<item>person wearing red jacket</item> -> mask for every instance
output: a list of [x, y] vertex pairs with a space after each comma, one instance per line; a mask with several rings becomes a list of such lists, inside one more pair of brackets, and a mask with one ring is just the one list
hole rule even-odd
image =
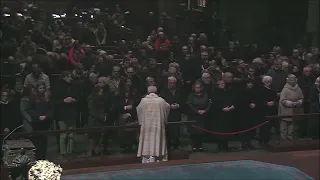
[[81, 59], [81, 57], [85, 55], [85, 51], [84, 51], [79, 43], [75, 42], [73, 46], [70, 50], [68, 55], [70, 64], [74, 66], [79, 63], [80, 63]]
[[171, 43], [170, 42], [166, 37], [163, 32], [159, 32], [158, 35], [158, 37], [156, 41], [155, 42], [155, 47], [156, 51], [168, 51], [171, 46]]
[[168, 40], [163, 32], [159, 32], [158, 35], [158, 37], [156, 41], [155, 42], [155, 49], [157, 54], [157, 58], [160, 62], [168, 60], [169, 54], [169, 49], [171, 46], [171, 44], [169, 40]]

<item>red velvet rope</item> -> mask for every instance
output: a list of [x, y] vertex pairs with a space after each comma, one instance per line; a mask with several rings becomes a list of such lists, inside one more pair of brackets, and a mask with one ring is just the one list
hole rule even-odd
[[267, 123], [269, 122], [267, 121], [264, 122], [258, 125], [248, 129], [235, 132], [224, 133], [218, 132], [209, 131], [209, 130], [198, 127], [194, 125], [191, 126], [197, 129], [205, 132], [208, 133], [216, 135], [225, 136], [229, 136], [233, 135], [240, 134], [250, 131], [251, 131], [260, 127], [266, 124]]

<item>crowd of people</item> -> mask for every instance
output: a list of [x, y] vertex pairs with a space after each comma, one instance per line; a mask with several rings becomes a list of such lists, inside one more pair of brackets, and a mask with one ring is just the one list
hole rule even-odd
[[[20, 124], [24, 125], [23, 130], [27, 132], [48, 130], [52, 127], [63, 130], [81, 127], [97, 127], [119, 125], [133, 125], [138, 123], [137, 107], [144, 96], [148, 95], [148, 87], [157, 87], [155, 92], [171, 106], [167, 122], [180, 122], [182, 114], [187, 115], [189, 121], [196, 121], [188, 130], [191, 138], [193, 151], [204, 151], [202, 146], [206, 133], [200, 129], [218, 132], [231, 132], [248, 129], [265, 121], [266, 116], [282, 115], [281, 116], [305, 113], [319, 113], [319, 71], [320, 55], [318, 47], [309, 47], [295, 46], [290, 54], [284, 54], [278, 45], [262, 51], [256, 44], [246, 48], [239, 42], [230, 41], [228, 47], [222, 49], [213, 47], [211, 41], [205, 33], [191, 33], [188, 39], [183, 39], [178, 35], [166, 36], [166, 28], [158, 24], [153, 27], [149, 35], [143, 39], [127, 40], [118, 34], [118, 28], [125, 24], [124, 14], [118, 6], [116, 12], [113, 16], [97, 21], [80, 21], [68, 28], [61, 19], [53, 19], [51, 23], [45, 25], [41, 20], [19, 18], [2, 22], [2, 42], [3, 56], [1, 64], [2, 83], [1, 88], [1, 133], [8, 133]], [[294, 122], [295, 117], [286, 117], [271, 120], [259, 129], [259, 141], [261, 146], [268, 145], [273, 127], [283, 141], [291, 141], [296, 137], [318, 138], [318, 121], [311, 118]], [[96, 155], [96, 146], [103, 145], [103, 153], [108, 153], [108, 139], [118, 137], [121, 148], [126, 152], [130, 152], [138, 143], [137, 132], [129, 128], [119, 129], [116, 134], [89, 134], [88, 155]], [[180, 149], [180, 123], [166, 126], [167, 148]], [[74, 135], [62, 133], [58, 139], [61, 158], [69, 157], [74, 151]], [[46, 159], [47, 136], [38, 136], [31, 139], [37, 149], [37, 159]], [[251, 142], [256, 134], [256, 129], [239, 135], [244, 150], [254, 148]], [[218, 136], [214, 139], [218, 144], [219, 150], [227, 151], [230, 136]], [[105, 49], [110, 43], [116, 47], [113, 51]], [[9, 78], [4, 74], [11, 74], [15, 78]], [[56, 73], [60, 74], [59, 78], [55, 78]]]

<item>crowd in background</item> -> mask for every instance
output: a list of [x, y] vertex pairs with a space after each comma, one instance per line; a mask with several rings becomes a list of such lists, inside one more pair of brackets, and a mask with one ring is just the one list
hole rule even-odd
[[[217, 132], [232, 132], [251, 128], [265, 121], [265, 116], [282, 115], [290, 115], [302, 113], [319, 113], [319, 71], [320, 55], [318, 47], [304, 47], [297, 44], [288, 55], [278, 46], [262, 49], [256, 44], [246, 47], [238, 41], [229, 41], [227, 48], [215, 48], [211, 38], [205, 33], [192, 33], [186, 38], [171, 33], [168, 37], [165, 20], [166, 13], [162, 13], [158, 19], [154, 19], [153, 25], [147, 24], [148, 36], [143, 39], [125, 39], [133, 32], [129, 29], [124, 29], [126, 24], [125, 14], [118, 5], [114, 14], [95, 20], [80, 20], [70, 27], [60, 19], [54, 19], [45, 25], [41, 20], [29, 18], [4, 19], [2, 23], [1, 38], [2, 57], [1, 62], [1, 133], [8, 133], [20, 124], [24, 125], [23, 130], [27, 132], [48, 130], [54, 128], [62, 130], [81, 127], [100, 127], [110, 125], [136, 124], [137, 120], [136, 108], [140, 101], [146, 94], [148, 86], [156, 86], [160, 95], [171, 105], [168, 122], [180, 121], [183, 113], [198, 127]], [[295, 137], [318, 138], [318, 121], [313, 119], [292, 122], [293, 118], [273, 119], [259, 129], [259, 141], [261, 146], [268, 145], [273, 127], [283, 141], [291, 141]], [[88, 149], [89, 155], [95, 155], [97, 146], [103, 143], [103, 153], [108, 153], [108, 139], [116, 136], [119, 140], [121, 148], [126, 152], [130, 152], [137, 144], [137, 132], [129, 129], [122, 129], [115, 134], [94, 134], [89, 135], [90, 143]], [[74, 134], [61, 134], [58, 141], [61, 155], [63, 158], [71, 155], [74, 150]], [[167, 138], [168, 148], [180, 149], [180, 124], [167, 126]], [[205, 132], [189, 126], [188, 131], [191, 137], [193, 151], [203, 151], [202, 144], [204, 140]], [[31, 139], [37, 149], [37, 156], [40, 160], [46, 157], [47, 145], [47, 137], [39, 136]], [[251, 142], [257, 132], [253, 130], [239, 136], [243, 149], [253, 149]], [[218, 136], [214, 139], [218, 144], [219, 150], [228, 151], [229, 136]], [[110, 44], [116, 49], [104, 49]], [[59, 77], [54, 76], [58, 73]]]

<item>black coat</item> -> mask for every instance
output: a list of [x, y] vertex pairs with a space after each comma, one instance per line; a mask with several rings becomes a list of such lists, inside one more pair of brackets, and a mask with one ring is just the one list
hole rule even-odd
[[69, 125], [75, 125], [76, 121], [76, 120], [79, 116], [77, 102], [73, 103], [66, 103], [65, 104], [64, 99], [68, 97], [71, 97], [79, 101], [81, 100], [81, 89], [77, 88], [79, 87], [72, 83], [69, 84], [64, 81], [61, 81], [54, 92], [54, 97], [55, 103], [54, 101], [55, 107], [55, 119], [58, 121], [62, 121], [68, 124]]
[[[31, 124], [34, 131], [48, 130], [52, 121], [53, 117], [53, 104], [50, 102], [40, 101], [38, 102], [34, 101], [29, 101], [29, 105], [27, 111], [27, 112], [31, 117]], [[39, 117], [41, 116], [45, 116], [48, 117], [44, 120], [40, 120]]]
[[[277, 92], [275, 90], [267, 88], [263, 86], [260, 90], [257, 91], [259, 92], [258, 94], [260, 98], [262, 105], [262, 111], [260, 112], [263, 117], [268, 116], [278, 115], [277, 114], [277, 98], [278, 100]], [[267, 102], [269, 102], [272, 101], [274, 102], [274, 106], [269, 106], [268, 107]], [[263, 121], [267, 119], [262, 119]]]
[[304, 104], [305, 110], [306, 110], [308, 111], [304, 113], [308, 113], [309, 105], [309, 95], [310, 91], [314, 84], [315, 79], [311, 76], [308, 77], [303, 75], [299, 77], [297, 82], [303, 93], [304, 99]]
[[320, 93], [319, 89], [316, 88], [314, 84], [310, 90], [310, 112], [313, 113], [319, 113], [320, 109], [319, 95]]
[[[200, 128], [205, 128], [206, 120], [209, 118], [208, 113], [211, 107], [211, 101], [209, 98], [208, 94], [204, 93], [199, 95], [195, 93], [191, 92], [188, 97], [187, 104], [188, 108], [187, 109], [189, 113], [188, 114], [188, 119], [192, 121], [196, 121], [196, 123], [194, 125]], [[194, 128], [189, 128], [189, 132], [192, 133], [206, 133], [202, 131]], [[201, 115], [197, 112], [200, 110], [204, 110], [205, 112], [205, 114]]]
[[[120, 121], [118, 124], [120, 125], [124, 125], [124, 124], [133, 122], [137, 122], [137, 115], [136, 108], [139, 102], [138, 101], [136, 97], [129, 95], [131, 96], [127, 97], [123, 94], [120, 94], [115, 97], [114, 106], [114, 111], [117, 113], [117, 117], [121, 116], [122, 115], [128, 113], [132, 114], [131, 115], [131, 117], [126, 119], [125, 121], [123, 120], [121, 120], [122, 118], [120, 117]], [[132, 109], [130, 110], [125, 110], [124, 107], [130, 105], [132, 106]]]
[[21, 120], [19, 115], [21, 114], [16, 111], [20, 108], [19, 107], [16, 103], [12, 102], [7, 103], [9, 104], [0, 104], [1, 120], [1, 131], [0, 133], [3, 133], [5, 128], [7, 128], [11, 131], [16, 127], [22, 124]]
[[[316, 116], [310, 116], [308, 122], [308, 128], [307, 133], [308, 137], [315, 139], [319, 139], [319, 115], [314, 115]], [[319, 113], [320, 111], [320, 106], [319, 97], [320, 91], [314, 85], [311, 89], [310, 94], [310, 113]]]
[[[212, 129], [217, 132], [221, 132], [225, 133], [232, 132], [234, 129], [234, 123], [236, 116], [237, 108], [240, 108], [238, 104], [238, 99], [236, 95], [234, 90], [230, 88], [220, 89], [217, 88], [213, 93], [212, 102], [214, 108], [213, 123], [213, 127]], [[223, 111], [223, 108], [228, 107], [229, 107], [234, 105], [235, 109], [229, 112], [227, 112]]]
[[[239, 115], [235, 123], [236, 127], [239, 130], [245, 130], [253, 127], [259, 124], [263, 118], [264, 117], [260, 115], [260, 113], [262, 109], [262, 102], [260, 99], [259, 93], [256, 88], [252, 88], [250, 89], [246, 88], [243, 92], [241, 96], [242, 101], [239, 101], [240, 105], [240, 110], [238, 114]], [[256, 105], [255, 106], [254, 108], [251, 108], [250, 105], [251, 103]]]
[[172, 93], [170, 89], [166, 87], [167, 88], [162, 89], [160, 93], [160, 97], [161, 97], [170, 105], [174, 104], [175, 103], [179, 104], [180, 107], [177, 109], [171, 109], [168, 118], [168, 122], [176, 122], [181, 121], [181, 114], [184, 107], [184, 103], [182, 103], [182, 101], [180, 89], [176, 89], [174, 94]]

